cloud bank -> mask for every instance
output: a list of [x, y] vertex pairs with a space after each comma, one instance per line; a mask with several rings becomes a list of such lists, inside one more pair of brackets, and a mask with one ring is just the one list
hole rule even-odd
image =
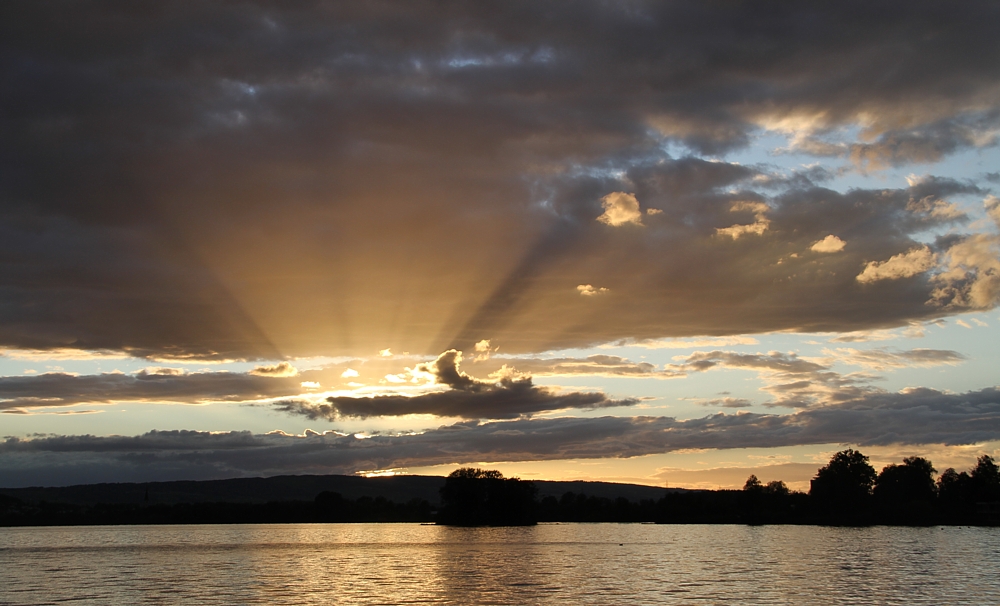
[[0, 444], [0, 486], [24, 486], [44, 480], [52, 485], [104, 481], [134, 481], [274, 475], [285, 473], [348, 473], [363, 470], [496, 461], [521, 461], [638, 456], [696, 448], [762, 448], [797, 445], [850, 443], [862, 446], [898, 444], [971, 444], [1000, 438], [1000, 392], [996, 387], [962, 394], [948, 394], [927, 388], [872, 395], [836, 405], [781, 416], [749, 413], [719, 414], [683, 421], [668, 417], [622, 417], [527, 419], [488, 423], [473, 421], [440, 427], [420, 434], [363, 436], [310, 432], [300, 437], [281, 433], [256, 435], [246, 432], [155, 431], [135, 437], [54, 436], [25, 439], [10, 438]]
[[[902, 188], [831, 191], [823, 184], [842, 167], [903, 166], [997, 145], [1000, 52], [992, 41], [1000, 7], [985, 1], [804, 4], [782, 6], [663, 3], [427, 3], [418, 1], [360, 5], [168, 2], [141, 7], [99, 3], [5, 3], [0, 31], [5, 108], [0, 118], [0, 346], [41, 350], [103, 350], [159, 359], [279, 359], [318, 355], [364, 355], [383, 348], [429, 355], [493, 338], [508, 354], [530, 353], [616, 341], [767, 332], [868, 330], [997, 305], [997, 237], [972, 227], [959, 238], [926, 245], [915, 237], [934, 228], [960, 229], [968, 218], [947, 210], [950, 197], [991, 194], [973, 183], [931, 177]], [[790, 149], [842, 164], [787, 173], [725, 160], [762, 133], [788, 138]], [[580, 297], [580, 284], [606, 295]]]

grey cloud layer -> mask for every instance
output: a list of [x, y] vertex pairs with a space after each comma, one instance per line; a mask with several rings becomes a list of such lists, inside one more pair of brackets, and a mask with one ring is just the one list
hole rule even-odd
[[48, 373], [40, 375], [0, 377], [0, 411], [12, 409], [63, 406], [85, 403], [106, 403], [116, 401], [152, 401], [182, 403], [194, 403], [208, 401], [239, 401], [286, 396], [301, 393], [298, 377], [293, 380], [240, 373], [219, 372], [211, 373], [184, 373], [167, 369], [150, 369], [133, 374], [113, 373], [78, 376], [65, 373]]
[[[787, 5], [656, 2], [310, 4], [168, 2], [130, 7], [98, 2], [5, 2], [0, 10], [0, 72], [4, 85], [0, 129], [0, 344], [18, 347], [110, 349], [159, 358], [267, 358], [313, 355], [369, 355], [385, 347], [427, 355], [491, 338], [511, 354], [619, 340], [780, 330], [831, 331], [875, 328], [995, 304], [997, 285], [972, 272], [935, 283], [924, 273], [861, 285], [854, 278], [866, 265], [917, 247], [914, 233], [962, 221], [910, 205], [927, 198], [987, 194], [971, 184], [938, 179], [901, 190], [835, 192], [820, 187], [835, 167], [779, 176], [763, 168], [665, 155], [664, 144], [675, 141], [696, 154], [725, 152], [746, 145], [763, 125], [806, 132], [816, 155], [840, 154], [867, 166], [932, 160], [956, 150], [994, 144], [1000, 51], [993, 41], [1000, 10], [995, 3], [868, 2]], [[634, 194], [641, 208], [663, 211], [615, 226], [599, 222], [602, 198], [617, 191]], [[733, 225], [763, 225], [745, 203], [767, 203], [766, 228], [735, 239], [718, 234]], [[848, 243], [839, 254], [811, 255], [809, 247], [831, 234]], [[837, 142], [834, 134], [863, 122], [866, 140]], [[582, 298], [578, 285], [608, 290]]]
[[188, 431], [152, 432], [136, 437], [54, 436], [30, 440], [10, 439], [0, 444], [0, 485], [59, 484], [104, 481], [210, 478], [291, 473], [349, 473], [362, 470], [490, 461], [525, 461], [576, 458], [630, 457], [693, 448], [759, 448], [811, 444], [839, 443], [860, 445], [917, 444], [970, 444], [1000, 438], [1000, 391], [994, 388], [962, 394], [950, 394], [924, 389], [865, 397], [848, 403], [780, 416], [749, 413], [712, 415], [683, 422], [669, 417], [630, 417], [528, 419], [491, 423], [469, 422], [446, 426], [417, 435], [358, 437], [333, 433], [292, 436], [281, 434], [253, 435], [246, 431], [223, 434]]
[[[283, 399], [274, 404], [279, 410], [316, 419], [424, 414], [475, 419], [509, 419], [545, 411], [565, 409], [592, 409], [634, 405], [638, 399], [613, 399], [600, 392], [567, 392], [533, 384], [532, 376], [595, 376], [617, 378], [675, 379], [714, 369], [743, 369], [757, 372], [765, 383], [763, 390], [774, 398], [766, 406], [807, 407], [841, 402], [882, 391], [869, 384], [878, 377], [864, 372], [844, 374], [833, 370], [834, 361], [879, 371], [901, 368], [959, 364], [965, 357], [951, 350], [918, 349], [908, 350], [839, 348], [825, 351], [829, 358], [809, 361], [787, 353], [740, 353], [725, 351], [696, 352], [665, 368], [616, 356], [594, 355], [584, 358], [495, 358], [471, 362], [475, 373], [490, 378], [477, 378], [461, 370], [462, 353], [451, 349], [430, 362], [417, 362], [415, 358], [355, 360], [316, 370], [299, 371], [287, 362], [256, 368], [247, 373], [223, 372], [185, 372], [168, 368], [149, 368], [134, 374], [112, 373], [79, 376], [63, 373], [0, 378], [0, 411], [16, 412], [31, 409], [121, 401], [143, 401], [181, 403]], [[409, 379], [431, 380], [440, 390], [417, 395], [407, 394], [373, 395], [369, 392], [326, 398], [326, 403], [295, 397], [321, 389], [345, 388], [356, 379], [377, 389], [392, 388], [383, 375], [409, 385]], [[723, 407], [743, 407], [752, 404], [744, 399], [724, 398], [703, 403]]]
[[[432, 362], [418, 363], [404, 371], [403, 364], [411, 360], [358, 360], [317, 370], [300, 371], [287, 362], [258, 367], [246, 373], [226, 372], [186, 372], [169, 368], [149, 368], [134, 374], [112, 373], [79, 376], [65, 373], [49, 373], [28, 376], [0, 377], [0, 412], [23, 412], [28, 409], [123, 401], [144, 401], [178, 403], [225, 401], [235, 402], [294, 397], [317, 389], [341, 387], [358, 377], [375, 383], [382, 375], [429, 378], [444, 390], [416, 395], [366, 395], [330, 397], [323, 403], [301, 400], [285, 400], [275, 405], [280, 410], [313, 418], [391, 416], [421, 414], [478, 419], [504, 419], [561, 409], [593, 409], [636, 404], [636, 399], [613, 399], [600, 392], [563, 392], [553, 388], [534, 385], [530, 375], [502, 367], [492, 379], [478, 379], [460, 370], [461, 352], [449, 349]], [[551, 361], [565, 374], [602, 374], [610, 372], [617, 376], [678, 376], [676, 372], [658, 371], [652, 365], [632, 362], [616, 356], [592, 356], [586, 359], [563, 358]], [[356, 371], [343, 375], [352, 366], [364, 371], [363, 377]], [[538, 364], [542, 370], [553, 365]]]

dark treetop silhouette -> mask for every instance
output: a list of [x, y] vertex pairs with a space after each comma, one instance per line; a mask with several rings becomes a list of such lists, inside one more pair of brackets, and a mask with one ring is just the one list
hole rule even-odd
[[462, 468], [450, 473], [441, 492], [442, 507], [439, 514], [439, 520], [442, 524], [466, 526], [494, 525], [531, 525], [536, 523], [535, 510], [537, 489], [533, 483], [515, 478], [504, 478], [499, 471], [474, 468]]

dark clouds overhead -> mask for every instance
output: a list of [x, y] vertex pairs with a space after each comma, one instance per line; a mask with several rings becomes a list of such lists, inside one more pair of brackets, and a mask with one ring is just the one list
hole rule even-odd
[[[920, 247], [915, 235], [934, 227], [963, 225], [964, 218], [944, 210], [948, 196], [988, 194], [971, 183], [928, 180], [903, 189], [830, 191], [821, 170], [794, 175], [696, 157], [740, 149], [766, 128], [792, 136], [792, 146], [822, 158], [837, 156], [867, 168], [936, 160], [951, 152], [997, 144], [1000, 50], [993, 42], [1000, 11], [995, 3], [868, 2], [780, 5], [659, 2], [479, 3], [214, 3], [4, 2], [0, 11], [0, 344], [14, 347], [112, 349], [157, 358], [268, 358], [304, 355], [369, 355], [384, 347], [430, 355], [490, 338], [512, 354], [626, 339], [789, 330], [858, 330], [995, 305], [999, 290], [992, 265], [968, 260], [997, 258], [995, 236], [962, 235], [927, 250], [934, 263], [892, 279], [858, 282], [864, 268]], [[635, 194], [643, 220], [615, 225], [598, 221], [605, 195]], [[846, 243], [840, 252], [818, 253], [810, 248], [831, 235]], [[601, 296], [584, 296], [581, 285], [590, 285]]]

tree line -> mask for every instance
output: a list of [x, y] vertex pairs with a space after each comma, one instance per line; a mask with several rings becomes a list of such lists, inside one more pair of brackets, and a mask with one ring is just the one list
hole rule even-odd
[[933, 463], [923, 457], [908, 457], [877, 472], [863, 453], [849, 448], [835, 454], [811, 482], [809, 493], [792, 491], [781, 481], [761, 482], [752, 474], [741, 490], [665, 490], [662, 498], [633, 501], [566, 492], [559, 498], [550, 495], [539, 500], [534, 482], [504, 477], [499, 471], [470, 468], [458, 469], [445, 479], [439, 507], [421, 498], [399, 503], [381, 497], [350, 499], [330, 490], [319, 493], [313, 501], [281, 501], [266, 503], [240, 503], [218, 502], [166, 504], [109, 504], [87, 505], [24, 501], [0, 494], [0, 526], [45, 525], [223, 523], [428, 522], [462, 526], [530, 525], [539, 522], [610, 522], [798, 524], [1000, 525], [1000, 469], [990, 455], [982, 455], [971, 470], [959, 472], [949, 467], [935, 480]]
[[866, 456], [852, 448], [835, 454], [828, 465], [820, 469], [811, 483], [809, 495], [819, 513], [834, 520], [862, 523], [911, 523], [915, 524], [946, 523], [958, 524], [997, 523], [998, 506], [1000, 502], [1000, 470], [992, 456], [981, 455], [972, 470], [959, 472], [952, 468], [946, 469], [935, 482], [934, 475], [937, 471], [928, 459], [921, 457], [908, 457], [900, 464], [889, 464], [877, 474]]
[[935, 481], [933, 464], [924, 457], [908, 457], [900, 464], [890, 464], [877, 473], [866, 455], [852, 448], [836, 453], [827, 465], [818, 470], [808, 493], [792, 491], [780, 480], [762, 484], [754, 474], [748, 478], [742, 490], [690, 491], [669, 491], [660, 499], [635, 502], [620, 498], [614, 500], [568, 492], [558, 499], [550, 495], [536, 503], [533, 483], [503, 476], [497, 471], [466, 468], [450, 474], [441, 492], [443, 506], [437, 522], [458, 525], [503, 525], [553, 522], [753, 523], [844, 524], [860, 525], [877, 524], [916, 525], [947, 524], [1000, 524], [1000, 469], [990, 455], [981, 456], [972, 470], [959, 472], [949, 467]]

